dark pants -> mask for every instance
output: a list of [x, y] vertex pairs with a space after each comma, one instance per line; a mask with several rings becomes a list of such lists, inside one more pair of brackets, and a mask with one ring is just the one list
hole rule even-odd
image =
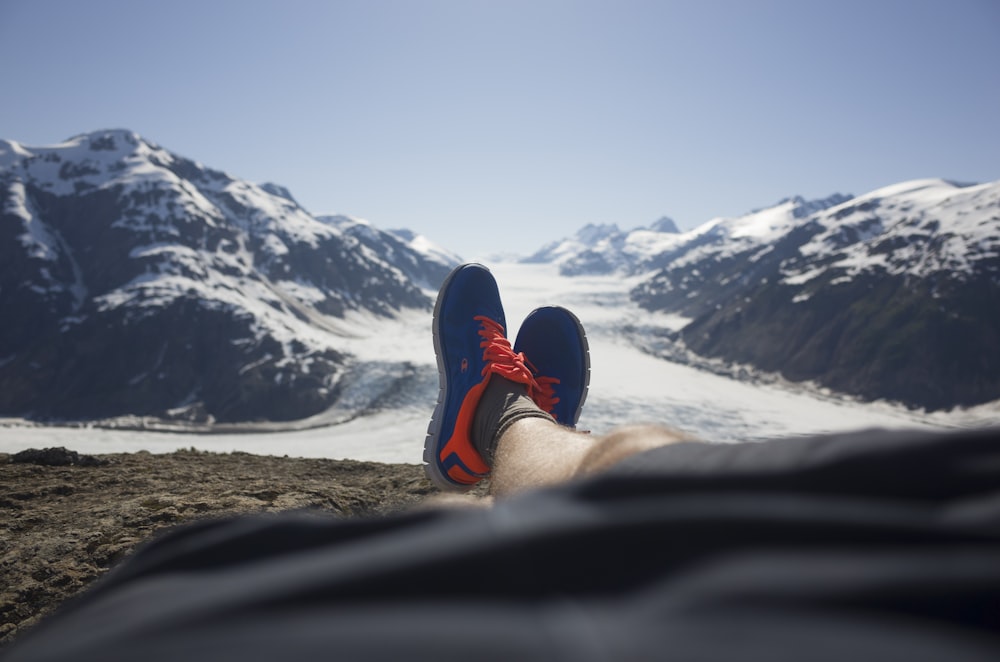
[[848, 660], [1000, 660], [1000, 430], [940, 434], [878, 431], [741, 445], [683, 443], [644, 453], [597, 477], [509, 499], [490, 509], [422, 511], [375, 519], [344, 519], [302, 513], [236, 518], [182, 527], [148, 545], [8, 651], [8, 660], [133, 660], [470, 660]]

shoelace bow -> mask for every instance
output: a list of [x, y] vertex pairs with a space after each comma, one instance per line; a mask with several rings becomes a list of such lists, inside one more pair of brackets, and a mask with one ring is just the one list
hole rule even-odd
[[477, 332], [483, 339], [479, 346], [484, 349], [483, 359], [486, 364], [481, 372], [483, 376], [490, 372], [526, 386], [530, 398], [544, 411], [551, 413], [559, 400], [552, 385], [560, 383], [560, 379], [537, 375], [537, 370], [522, 352], [515, 353], [505, 335], [505, 330], [500, 324], [485, 316], [475, 316], [474, 320], [478, 321], [483, 327]]

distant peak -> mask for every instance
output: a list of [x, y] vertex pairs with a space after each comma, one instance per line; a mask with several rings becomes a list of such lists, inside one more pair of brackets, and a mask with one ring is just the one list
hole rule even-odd
[[146, 141], [138, 133], [125, 129], [107, 129], [85, 133], [72, 137], [66, 142], [75, 142], [87, 145], [91, 151], [128, 151]]
[[677, 234], [681, 233], [675, 222], [670, 217], [664, 216], [649, 226], [649, 229], [656, 232]]

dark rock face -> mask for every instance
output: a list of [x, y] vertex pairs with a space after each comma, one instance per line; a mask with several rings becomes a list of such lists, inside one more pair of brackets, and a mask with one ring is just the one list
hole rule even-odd
[[777, 372], [794, 381], [814, 380], [832, 389], [870, 400], [887, 399], [930, 410], [985, 403], [1000, 398], [1000, 289], [986, 277], [975, 282], [948, 280], [933, 285], [896, 276], [868, 275], [851, 282], [829, 286], [796, 303], [796, 289], [779, 284], [763, 285], [749, 292], [743, 305], [726, 305], [698, 317], [681, 333], [686, 344], [700, 354], [751, 364], [768, 371]]
[[[405, 308], [429, 309], [431, 301], [411, 272], [400, 271], [386, 255], [409, 254], [409, 246], [367, 244], [312, 217], [280, 186], [257, 187], [172, 154], [127, 131], [109, 131], [80, 136], [61, 145], [37, 149], [0, 141], [0, 319], [0, 414], [41, 418], [88, 419], [133, 414], [205, 421], [291, 420], [314, 414], [336, 401], [338, 378], [348, 358], [329, 329], [329, 320], [362, 309], [385, 317]], [[431, 284], [452, 265], [437, 265], [422, 276]]]

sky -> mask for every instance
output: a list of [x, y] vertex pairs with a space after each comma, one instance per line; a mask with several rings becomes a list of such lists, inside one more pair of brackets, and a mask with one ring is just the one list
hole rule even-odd
[[591, 223], [615, 223], [628, 230], [670, 215], [685, 230], [719, 216], [736, 216], [798, 194], [813, 199], [837, 192], [859, 194], [900, 181], [933, 176], [971, 183], [1000, 180], [1000, 0], [659, 0], [170, 0], [0, 0], [0, 137], [39, 147], [98, 129], [126, 128], [176, 153], [245, 180], [283, 184], [313, 214], [343, 213], [369, 220], [379, 229], [411, 228], [469, 260], [502, 252], [526, 255]]

